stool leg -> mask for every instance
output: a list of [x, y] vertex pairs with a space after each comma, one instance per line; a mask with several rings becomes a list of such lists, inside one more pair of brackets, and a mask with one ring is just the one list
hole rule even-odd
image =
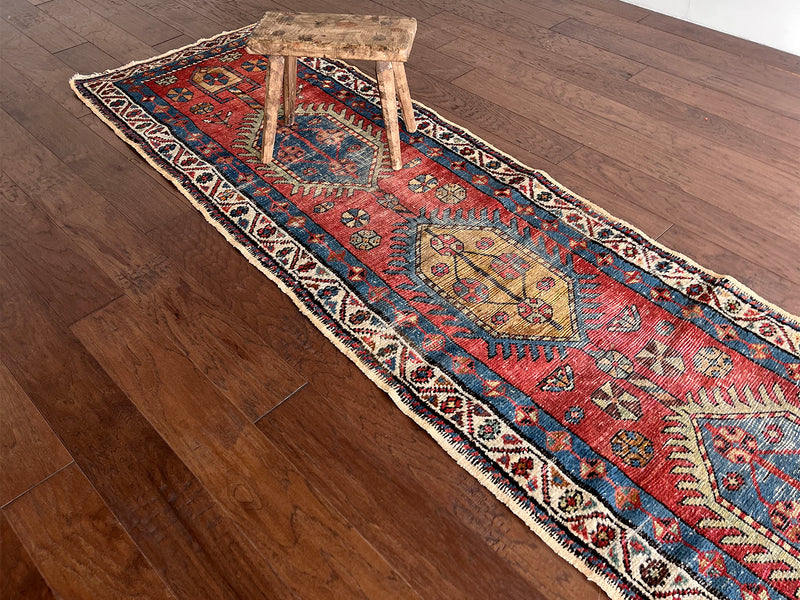
[[287, 56], [285, 61], [283, 86], [284, 102], [284, 123], [288, 128], [294, 124], [294, 115], [296, 100], [297, 57], [291, 56]]
[[394, 170], [399, 170], [402, 166], [399, 137], [399, 129], [397, 115], [397, 102], [395, 88], [395, 81], [391, 62], [377, 61], [377, 76], [381, 100], [382, 109], [387, 135], [391, 165]]
[[407, 132], [411, 133], [415, 132], [417, 127], [416, 123], [408, 84], [404, 68], [403, 62], [393, 62], [392, 64], [396, 85], [398, 95], [402, 109], [403, 118]]
[[281, 92], [281, 84], [283, 76], [284, 64], [284, 56], [270, 56], [265, 95], [265, 105], [263, 125], [262, 152], [262, 163], [270, 163], [272, 160], [273, 150], [277, 126], [277, 118]]

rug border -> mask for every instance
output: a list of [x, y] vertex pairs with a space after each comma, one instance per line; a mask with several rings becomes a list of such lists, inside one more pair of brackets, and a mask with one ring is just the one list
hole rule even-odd
[[[121, 66], [90, 74], [77, 73], [70, 78], [69, 84], [76, 96], [120, 138], [125, 142], [154, 169], [174, 185], [202, 215], [231, 245], [293, 301], [302, 314], [312, 322], [334, 346], [356, 365], [376, 386], [387, 394], [398, 408], [424, 431], [463, 469], [488, 490], [560, 557], [597, 585], [613, 600], [626, 600], [629, 596], [621, 590], [612, 576], [595, 570], [550, 533], [524, 510], [514, 498], [480, 470], [439, 432], [403, 402], [392, 386], [369, 367], [360, 357], [338, 338], [335, 332], [309, 310], [298, 295], [236, 240], [219, 221], [215, 220], [193, 196], [190, 192], [181, 186], [179, 178], [170, 174], [139, 148], [135, 141], [131, 139], [78, 90], [76, 82], [106, 75], [166, 57], [205, 42], [232, 35], [251, 28], [252, 24], [240, 28], [224, 31], [208, 38], [200, 38], [188, 44], [142, 60], [135, 60]], [[770, 302], [732, 276], [719, 274], [699, 264], [689, 257], [665, 246], [625, 220], [611, 214], [601, 207], [575, 193], [544, 171], [526, 165], [518, 159], [472, 133], [469, 129], [442, 116], [435, 110], [419, 102], [414, 101], [449, 126], [462, 131], [517, 167], [541, 174], [550, 182], [611, 222], [632, 230], [645, 241], [668, 255], [684, 261], [701, 273], [725, 280], [742, 296], [747, 296], [788, 320], [800, 321], [799, 317]], [[353, 65], [345, 63], [369, 81], [376, 82], [375, 78]]]

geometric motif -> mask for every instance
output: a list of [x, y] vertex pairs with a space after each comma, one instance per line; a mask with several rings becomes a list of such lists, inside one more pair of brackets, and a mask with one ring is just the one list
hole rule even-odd
[[800, 544], [800, 450], [789, 450], [781, 443], [785, 437], [796, 439], [800, 436], [800, 424], [781, 414], [761, 414], [753, 419], [734, 419], [732, 414], [721, 418], [697, 418], [696, 422], [700, 432], [709, 472], [720, 499], [738, 508], [791, 543]]
[[465, 199], [467, 195], [466, 190], [463, 185], [452, 183], [447, 183], [437, 189], [435, 193], [436, 198], [441, 202], [447, 204], [456, 204]]
[[472, 321], [493, 336], [523, 340], [576, 341], [581, 339], [576, 310], [574, 283], [567, 273], [544, 260], [529, 248], [523, 247], [500, 230], [492, 227], [438, 226], [427, 224], [418, 226], [416, 237], [416, 270], [418, 275], [452, 306], [456, 307]]
[[641, 318], [636, 305], [629, 305], [610, 320], [606, 328], [609, 332], [634, 332], [639, 330], [641, 326]]
[[356, 248], [360, 250], [371, 250], [378, 247], [381, 241], [381, 236], [374, 231], [365, 229], [355, 232], [350, 238], [350, 243]]
[[341, 220], [342, 224], [348, 227], [356, 228], [365, 226], [369, 222], [370, 218], [369, 214], [362, 209], [351, 209], [342, 213]]
[[648, 464], [654, 455], [654, 450], [652, 442], [639, 432], [624, 430], [620, 430], [610, 439], [610, 445], [613, 453], [621, 459], [627, 464], [633, 467], [640, 468]]
[[[275, 155], [271, 167], [278, 176], [276, 183], [291, 184], [293, 193], [320, 195], [351, 196], [354, 192], [374, 189], [380, 176], [388, 169], [387, 148], [381, 136], [381, 131], [363, 120], [336, 110], [334, 105], [298, 106], [295, 112], [295, 124], [290, 128], [280, 128], [281, 135], [276, 140]], [[263, 110], [246, 117], [239, 129], [234, 147], [248, 156], [260, 157]]]
[[538, 383], [539, 389], [550, 392], [567, 392], [574, 389], [574, 377], [572, 369], [569, 364], [564, 364], [558, 367], [545, 378]]
[[675, 407], [672, 415], [668, 416], [672, 466], [672, 472], [680, 476], [683, 506], [707, 509], [707, 516], [697, 524], [708, 529], [724, 527], [727, 533], [722, 539], [727, 548], [736, 548], [744, 560], [764, 564], [781, 564], [780, 568], [764, 576], [767, 581], [800, 581], [800, 527], [797, 501], [800, 496], [800, 453], [794, 440], [800, 439], [800, 409], [791, 406], [777, 384], [769, 394], [764, 384], [759, 384], [759, 395], [752, 394], [746, 384], [737, 391], [733, 384], [723, 392], [715, 388], [711, 394], [701, 388], [698, 394], [687, 394], [688, 403]]
[[605, 383], [593, 393], [591, 398], [593, 402], [599, 406], [614, 419], [636, 421], [642, 416], [642, 410], [640, 400], [631, 394], [615, 382], [610, 381]]
[[730, 355], [715, 347], [704, 347], [699, 349], [693, 358], [694, 367], [697, 372], [708, 377], [717, 378], [723, 378], [729, 373], [733, 365]]
[[656, 374], [668, 377], [676, 377], [684, 373], [685, 367], [681, 354], [677, 351], [663, 343], [657, 340], [650, 340], [640, 352], [636, 354], [636, 358], [643, 364]]

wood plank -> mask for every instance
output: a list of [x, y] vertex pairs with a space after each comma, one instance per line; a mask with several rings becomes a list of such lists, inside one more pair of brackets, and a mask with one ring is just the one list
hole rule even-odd
[[0, 357], [73, 456], [77, 464], [162, 579], [179, 598], [240, 598], [293, 597], [290, 591], [197, 480], [71, 333], [52, 320], [45, 307], [38, 301], [11, 264], [0, 253]]
[[128, 290], [129, 296], [146, 316], [180, 349], [226, 398], [251, 420], [255, 421], [306, 384], [306, 380], [283, 359], [279, 350], [274, 349], [235, 315], [228, 312], [221, 303], [188, 275], [182, 273], [170, 263], [163, 263], [156, 276], [143, 279], [140, 286]]
[[770, 67], [755, 59], [736, 55], [636, 22], [625, 20], [605, 12], [583, 7], [569, 0], [531, 0], [535, 5], [552, 10], [562, 10], [583, 23], [597, 27], [625, 38], [666, 52], [672, 55], [712, 68], [723, 76], [732, 80], [744, 79], [764, 86], [790, 94], [800, 93], [800, 80], [793, 75], [781, 70]]
[[[170, 205], [167, 210], [160, 210], [161, 219], [168, 219], [170, 212], [177, 211], [183, 215], [183, 209], [187, 209], [192, 206], [189, 200], [181, 193], [177, 189], [172, 182], [167, 179], [150, 165], [133, 147], [117, 136], [115, 132], [93, 114], [80, 118], [81, 123], [93, 132], [128, 160], [143, 173], [149, 177], [168, 193], [171, 200]], [[178, 204], [183, 206], [172, 206], [173, 202]]]
[[[4, 84], [0, 96], [0, 107], [14, 118], [15, 124], [9, 123], [9, 137], [0, 153], [13, 156], [16, 162], [23, 162], [30, 151], [30, 145], [43, 146], [62, 161], [72, 174], [71, 179], [81, 178], [74, 185], [81, 185], [103, 195], [104, 203], [110, 203], [140, 230], [147, 231], [166, 219], [182, 214], [189, 206], [185, 203], [175, 203], [175, 195], [131, 163], [125, 155], [119, 153], [78, 119], [74, 117], [54, 102], [44, 98], [32, 105], [28, 100], [38, 89], [18, 71], [9, 67], [4, 69]], [[136, 190], [136, 201], [132, 202], [130, 190]], [[14, 147], [23, 152], [21, 156], [14, 155]], [[17, 123], [26, 129], [21, 130]]]
[[[428, 75], [441, 81], [450, 81], [464, 74], [473, 68], [458, 58], [446, 55], [419, 43], [415, 44], [405, 68], [425, 68]], [[415, 90], [411, 89], [411, 95], [412, 99], [416, 100]]]
[[194, 38], [185, 34], [183, 34], [175, 38], [172, 38], [154, 46], [154, 50], [156, 50], [157, 55], [165, 54], [171, 51], [179, 49], [192, 44], [195, 40]]
[[90, 42], [83, 43], [53, 54], [78, 73], [88, 74], [97, 73], [112, 69], [120, 66], [120, 61], [102, 50]]
[[[763, 268], [775, 272], [787, 282], [800, 283], [800, 263], [784, 260], [797, 251], [796, 239], [772, 236], [767, 224], [743, 220], [739, 215], [738, 206], [733, 203], [726, 209], [710, 205], [700, 199], [619, 162], [590, 148], [582, 148], [560, 164], [630, 198], [633, 202], [681, 224], [681, 228], [703, 236], [710, 242], [723, 248], [733, 254], [744, 252]], [[694, 256], [690, 249], [682, 252], [703, 264], [700, 258]], [[731, 274], [738, 275], [735, 269]]]
[[[419, 21], [439, 13], [445, 9], [446, 2], [442, 0], [375, 0], [379, 6], [384, 7], [381, 14], [392, 14], [397, 13], [416, 18]], [[419, 42], [419, 31], [415, 42]]]
[[75, 116], [80, 117], [90, 113], [88, 107], [80, 101], [66, 83], [76, 71], [57, 58], [14, 27], [6, 20], [0, 18], [0, 55], [4, 61], [18, 70], [25, 73], [27, 78], [34, 82], [40, 89]]
[[215, 297], [225, 312], [235, 315], [266, 342], [308, 380], [314, 370], [304, 370], [302, 360], [296, 360], [312, 347], [312, 340], [323, 339], [323, 334], [305, 317], [299, 318], [300, 314], [293, 301], [247, 261], [243, 260], [241, 254], [207, 223], [198, 212], [183, 219], [175, 220], [152, 232], [150, 236], [162, 251], [185, 273], [193, 278], [204, 289]]
[[482, 98], [477, 94], [469, 92], [462, 87], [453, 86], [409, 66], [406, 71], [413, 99], [423, 103], [436, 110], [446, 108], [456, 121], [476, 123], [486, 130], [507, 132], [508, 139], [517, 146], [535, 149], [536, 154], [552, 162], [558, 162], [576, 150], [581, 145], [574, 140], [557, 133], [552, 129]]
[[378, 15], [383, 14], [392, 15], [399, 14], [399, 11], [393, 9], [382, 5], [372, 0], [349, 0], [345, 3], [340, 0], [279, 0], [274, 3], [280, 7], [273, 10], [287, 10], [301, 12], [312, 12], [349, 13], [359, 15]]
[[62, 228], [76, 246], [122, 289], [128, 289], [141, 284], [141, 279], [149, 276], [154, 268], [165, 259], [132, 224], [109, 201], [93, 191], [63, 163], [0, 109], [0, 128], [4, 142], [0, 147], [0, 153], [6, 170], [27, 183], [26, 191], [33, 201], [45, 211], [56, 224]]
[[710, 46], [738, 56], [746, 56], [777, 68], [800, 74], [800, 58], [796, 55], [766, 46], [676, 18], [658, 13], [651, 13], [640, 21], [641, 24]]
[[0, 413], [3, 426], [0, 430], [0, 508], [8, 503], [71, 462], [72, 458], [53, 432], [4, 364], [0, 361]]
[[[520, 145], [514, 141], [518, 139], [520, 128], [513, 118], [506, 123], [491, 121], [484, 125], [478, 123], [489, 110], [504, 111], [501, 107], [493, 104], [481, 109], [478, 115], [467, 111], [461, 100], [465, 93], [456, 87], [419, 72], [413, 72], [416, 87], [422, 95], [421, 101], [445, 118], [458, 124], [470, 119], [470, 132], [529, 167], [545, 171], [563, 185], [618, 217], [636, 226], [650, 236], [656, 238], [672, 224], [669, 215], [659, 216], [649, 207], [632, 202], [615, 188], [606, 189], [594, 182], [581, 176], [580, 171], [563, 167], [568, 157], [555, 164], [539, 154], [540, 148], [530, 144]], [[479, 98], [475, 101], [482, 107], [484, 101]]]
[[[671, 150], [653, 145], [649, 138], [631, 130], [608, 122], [583, 111], [567, 108], [556, 102], [537, 96], [535, 110], [531, 110], [531, 94], [524, 79], [513, 85], [487, 72], [476, 69], [457, 79], [453, 83], [492, 102], [502, 103], [518, 114], [527, 116], [543, 125], [552, 124], [578, 141], [630, 166], [648, 173], [722, 209], [730, 208], [731, 199], [743, 199], [751, 197], [753, 192], [751, 184], [712, 171], [703, 164], [688, 161], [682, 156], [675, 156]], [[791, 188], [780, 188], [775, 191], [776, 198], [759, 192], [760, 205], [739, 201], [740, 216], [749, 222], [760, 223], [765, 210], [774, 211], [776, 228], [774, 234], [791, 239], [800, 226], [800, 214], [796, 210], [795, 191]], [[711, 168], [717, 169], [718, 161], [711, 161]]]
[[[428, 598], [529, 598], [560, 600], [595, 598], [599, 590], [562, 561], [521, 522], [474, 479], [437, 448], [435, 442], [406, 416], [339, 351], [326, 342], [318, 349], [327, 365], [316, 386], [308, 386], [257, 423], [264, 434], [289, 452], [324, 495], [367, 536], [371, 544], [425, 591]], [[529, 566], [541, 565], [535, 572]], [[346, 386], [335, 383], [345, 379]]]
[[632, 21], [639, 21], [648, 16], [653, 14], [651, 11], [645, 8], [631, 4], [626, 1], [612, 0], [576, 0], [581, 4], [592, 7], [625, 19]]
[[[424, 46], [432, 49], [436, 49], [452, 40], [456, 39], [455, 35], [449, 32], [434, 26], [425, 21], [418, 20], [418, 30], [415, 39], [415, 47], [420, 46]], [[412, 49], [412, 57], [416, 54]], [[436, 66], [434, 65], [426, 65], [429, 66]]]
[[82, 5], [123, 29], [149, 46], [155, 46], [182, 35], [180, 31], [168, 25], [159, 19], [134, 6], [125, 0], [79, 0]]
[[720, 116], [741, 124], [753, 130], [795, 146], [800, 146], [800, 121], [782, 115], [762, 107], [721, 92], [716, 91], [669, 73], [648, 67], [632, 77], [629, 81], [663, 95], [678, 100], [710, 115]]
[[513, 36], [521, 32], [521, 26], [538, 28], [532, 33], [539, 34], [566, 19], [566, 16], [546, 9], [533, 11], [517, 2], [506, 0], [498, 0], [494, 2], [477, 1], [455, 3], [444, 0], [441, 5], [449, 13], [460, 17], [473, 23], [499, 31], [506, 31]]
[[500, 31], [484, 27], [461, 17], [448, 13], [441, 13], [427, 20], [432, 25], [455, 33], [460, 37], [471, 39], [483, 39], [493, 46], [502, 49], [505, 53], [513, 55], [530, 53], [531, 48], [537, 48], [573, 61], [586, 62], [626, 79], [643, 69], [645, 65], [639, 62], [594, 46], [583, 41], [558, 32], [559, 24], [551, 29], [544, 28], [517, 21], [510, 22]]
[[261, 7], [257, 8], [252, 5], [252, 1], [243, 0], [239, 1], [231, 0], [198, 0], [194, 1], [174, 0], [167, 3], [174, 4], [176, 9], [182, 5], [184, 11], [193, 11], [204, 18], [217, 24], [217, 33], [226, 30], [230, 30], [250, 24], [258, 20], [263, 13], [268, 10], [280, 10], [274, 3], [267, 0], [260, 2]]
[[142, 60], [153, 56], [155, 52], [151, 46], [143, 42], [138, 38], [96, 12], [85, 6], [77, 0], [51, 0], [41, 6], [42, 10], [55, 20], [72, 30], [99, 49], [117, 60], [120, 65], [136, 60]]
[[11, 179], [6, 173], [0, 174], [0, 203], [4, 217], [0, 222], [0, 250], [15, 264], [39, 295], [64, 322], [70, 323], [90, 313], [121, 294], [121, 290], [90, 261], [80, 253], [68, 237], [41, 208], [37, 206]]
[[156, 327], [138, 314], [133, 304], [123, 298], [75, 324], [72, 329], [153, 425], [215, 497], [230, 513], [256, 547], [301, 597], [407, 597], [415, 594], [408, 585], [342, 516], [323, 503], [296, 467], [241, 414], [235, 410], [210, 387], [185, 357], [177, 351]]
[[76, 465], [72, 464], [13, 502], [3, 510], [37, 568], [57, 596], [76, 600], [101, 598], [160, 599], [174, 598]]
[[55, 596], [33, 563], [14, 532], [4, 514], [0, 511], [0, 563], [3, 567], [3, 575], [0, 579], [0, 600], [11, 600], [23, 598], [27, 600], [57, 600]]
[[204, 16], [198, 11], [190, 9], [185, 5], [175, 0], [129, 0], [131, 4], [186, 35], [194, 40], [212, 37], [225, 28], [220, 27], [220, 23], [214, 21]]
[[676, 251], [690, 256], [704, 267], [722, 275], [729, 274], [768, 301], [795, 315], [800, 315], [800, 285], [788, 285], [785, 279], [764, 266], [762, 261], [753, 261], [752, 257], [757, 256], [763, 246], [769, 246], [769, 238], [765, 238], [763, 244], [753, 247], [741, 248], [741, 252], [737, 253], [713, 243], [702, 233], [694, 232], [679, 224], [674, 226], [659, 238], [659, 242]]
[[54, 53], [83, 43], [85, 39], [77, 33], [53, 19], [38, 7], [31, 4], [25, 0], [3, 0], [3, 19], [18, 29], [31, 39], [45, 48], [49, 52]]
[[557, 25], [553, 29], [573, 39], [582, 41], [619, 56], [684, 77], [713, 89], [727, 93], [761, 106], [767, 107], [793, 118], [800, 118], [800, 104], [797, 100], [794, 84], [789, 86], [790, 90], [776, 89], [728, 74], [723, 73], [714, 67], [691, 60], [585, 23], [575, 19], [569, 19]]
[[406, 62], [418, 27], [415, 19], [402, 16], [355, 15], [346, 13], [297, 13], [285, 11], [267, 11], [248, 36], [247, 46], [254, 54], [305, 57], [319, 57], [330, 56], [345, 59], [369, 60], [389, 62]]
[[[493, 63], [492, 74], [512, 84], [516, 82], [538, 95], [563, 105], [586, 111], [628, 128], [690, 160], [710, 164], [718, 163], [717, 168], [733, 177], [752, 179], [759, 177], [769, 179], [778, 193], [800, 181], [800, 141], [790, 144], [766, 136], [761, 132], [750, 129], [663, 96], [629, 81], [605, 75], [600, 69], [574, 64], [566, 69], [554, 69], [547, 65], [544, 72], [536, 66], [508, 62], [508, 57], [476, 42], [459, 39], [441, 48], [442, 53], [458, 57], [477, 68]], [[792, 177], [787, 184], [785, 174]]]

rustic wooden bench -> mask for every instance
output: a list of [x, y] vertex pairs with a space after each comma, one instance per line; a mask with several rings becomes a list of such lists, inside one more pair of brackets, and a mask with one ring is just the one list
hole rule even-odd
[[296, 77], [297, 57], [319, 57], [370, 60], [376, 61], [376, 70], [392, 168], [396, 170], [401, 168], [397, 99], [399, 95], [406, 131], [411, 132], [417, 130], [404, 65], [410, 53], [417, 26], [414, 18], [360, 15], [267, 12], [253, 30], [247, 44], [248, 53], [268, 55], [269, 65], [266, 86], [262, 154], [263, 163], [272, 161], [282, 80], [284, 103], [284, 121], [287, 126], [293, 125], [296, 99]]

